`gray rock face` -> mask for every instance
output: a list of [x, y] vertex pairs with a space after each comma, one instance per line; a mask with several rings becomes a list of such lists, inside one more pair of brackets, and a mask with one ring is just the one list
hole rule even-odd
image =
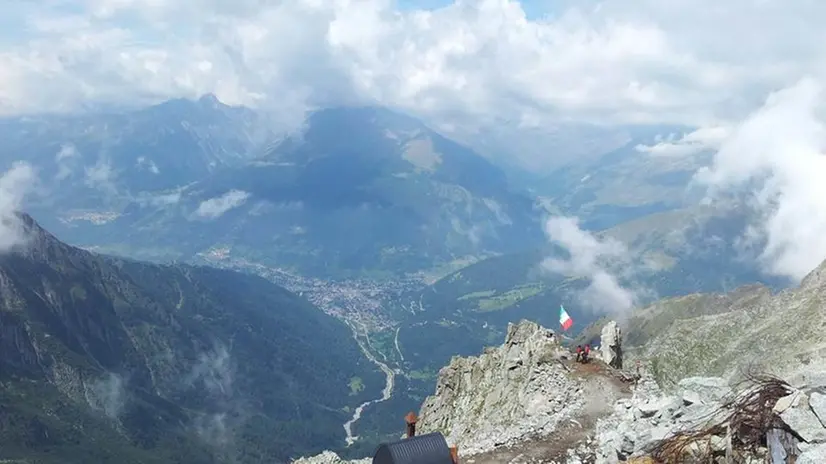
[[[722, 420], [721, 400], [731, 391], [723, 379], [697, 377], [685, 379], [675, 395], [664, 393], [647, 371], [645, 372], [635, 388], [631, 399], [617, 402], [613, 414], [598, 421], [596, 429], [595, 442], [596, 462], [602, 464], [614, 464], [628, 459], [633, 456], [641, 456], [655, 444], [674, 435], [678, 432], [698, 429], [710, 423]], [[726, 444], [725, 438], [721, 436], [712, 437], [709, 443], [715, 451], [721, 454], [725, 452]]]
[[[594, 443], [597, 463], [603, 464], [620, 462], [634, 456], [641, 456], [657, 442], [668, 438], [681, 431], [692, 431], [718, 424], [727, 425], [724, 421], [728, 412], [725, 408], [725, 401], [731, 397], [732, 391], [723, 378], [705, 377], [686, 378], [679, 382], [675, 395], [665, 394], [647, 373], [640, 381], [631, 399], [618, 402], [614, 409], [614, 413], [598, 422]], [[799, 454], [798, 463], [826, 463], [826, 425], [820, 419], [826, 396], [819, 391], [824, 387], [809, 385], [807, 389], [796, 391], [777, 401], [773, 411], [804, 441], [796, 444], [798, 449], [791, 454]], [[780, 446], [783, 442], [782, 431], [767, 436], [768, 443], [774, 444], [771, 450], [762, 449], [762, 455], [771, 455], [774, 462], [785, 463], [787, 452]], [[709, 443], [714, 451], [722, 457], [726, 452], [727, 442], [725, 434], [711, 437]], [[792, 439], [791, 445], [793, 450], [796, 442]]]
[[[780, 414], [780, 418], [805, 441], [808, 443], [822, 443], [826, 442], [826, 428], [819, 418], [817, 414], [822, 406], [823, 395], [813, 391], [811, 394], [815, 398], [813, 406], [810, 395], [803, 392], [796, 393], [797, 398], [792, 401], [788, 402], [788, 407]], [[775, 407], [775, 412], [787, 404], [781, 404], [786, 398], [782, 398]]]
[[621, 330], [615, 321], [609, 321], [603, 328], [601, 332], [600, 353], [600, 358], [608, 365], [617, 369], [622, 369], [623, 364], [622, 345], [622, 337]]
[[435, 394], [426, 399], [420, 411], [418, 427], [422, 434], [437, 431], [443, 433], [450, 443], [460, 448], [462, 455], [471, 455], [483, 452], [530, 437], [547, 435], [564, 419], [570, 416], [582, 406], [581, 385], [569, 375], [560, 358], [567, 356], [567, 351], [560, 346], [554, 332], [531, 322], [523, 321], [518, 324], [510, 324], [504, 345], [487, 351], [478, 357], [461, 358], [456, 357], [440, 372]]
[[809, 403], [810, 407], [817, 417], [823, 426], [826, 427], [826, 395], [818, 392], [813, 392], [809, 398]]
[[721, 402], [733, 392], [724, 379], [716, 377], [689, 377], [678, 382], [678, 391], [684, 402], [691, 404], [717, 404]]
[[819, 444], [808, 449], [798, 456], [796, 464], [819, 464], [826, 463], [826, 444]]

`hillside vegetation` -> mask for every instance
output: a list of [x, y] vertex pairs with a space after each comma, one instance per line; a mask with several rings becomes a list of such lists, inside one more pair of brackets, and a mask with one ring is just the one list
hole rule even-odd
[[[0, 458], [62, 463], [155, 462], [267, 462], [342, 444], [348, 411], [381, 388], [384, 378], [362, 355], [348, 327], [295, 295], [261, 278], [222, 270], [184, 266], [159, 266], [97, 255], [62, 244], [26, 216], [22, 218], [32, 238], [29, 247], [0, 257]], [[356, 376], [366, 387], [354, 393], [350, 386]]]

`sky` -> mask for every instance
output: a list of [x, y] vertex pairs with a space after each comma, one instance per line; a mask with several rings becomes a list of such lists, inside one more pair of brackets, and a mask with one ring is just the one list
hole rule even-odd
[[0, 30], [0, 114], [74, 110], [98, 103], [139, 103], [214, 92], [224, 103], [262, 107], [286, 117], [316, 106], [357, 101], [379, 103], [434, 117], [468, 118], [503, 117], [539, 124], [567, 120], [607, 123], [651, 122], [705, 126], [741, 118], [759, 106], [768, 94], [808, 76], [820, 79], [825, 75], [826, 3], [814, 0], [604, 0], [536, 0], [523, 2], [503, 0], [241, 0], [229, 1], [109, 0], [5, 0]]

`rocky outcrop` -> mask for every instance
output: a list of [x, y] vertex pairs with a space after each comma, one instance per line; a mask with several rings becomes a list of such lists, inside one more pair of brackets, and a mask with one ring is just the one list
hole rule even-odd
[[[721, 462], [752, 462], [770, 455], [773, 463], [786, 463], [789, 455], [797, 456], [797, 463], [826, 463], [826, 397], [823, 385], [808, 385], [799, 389], [786, 385], [789, 394], [779, 398], [768, 413], [780, 420], [765, 432], [768, 445], [756, 448], [756, 452], [740, 452], [734, 444], [742, 431], [729, 429], [733, 413], [737, 412], [740, 402], [746, 401], [751, 393], [766, 387], [759, 384], [748, 386], [736, 392], [721, 378], [696, 377], [683, 379], [671, 393], [665, 393], [650, 376], [642, 377], [631, 399], [617, 401], [614, 413], [598, 421], [594, 443], [595, 461], [600, 464], [614, 464], [636, 457], [640, 459], [649, 455], [656, 446], [681, 434], [686, 441], [692, 432], [696, 441], [688, 444], [685, 456], [680, 457], [680, 462], [695, 462], [708, 450]], [[784, 425], [788, 427], [790, 433], [784, 432]]]
[[[713, 419], [720, 408], [720, 404], [709, 399], [723, 397], [731, 391], [722, 379], [696, 378], [684, 379], [677, 394], [665, 394], [649, 374], [645, 374], [638, 383], [631, 398], [617, 402], [613, 414], [598, 421], [595, 433], [596, 462], [613, 464], [644, 453], [651, 445], [680, 431], [696, 428]], [[708, 399], [698, 400], [703, 392], [709, 393]], [[693, 387], [703, 385], [699, 391]]]
[[622, 369], [623, 365], [622, 344], [622, 337], [621, 330], [615, 321], [609, 321], [603, 328], [601, 332], [600, 353], [600, 357], [605, 364], [617, 369]]
[[[826, 262], [805, 278], [799, 287], [772, 295], [765, 288], [752, 286], [735, 291], [727, 298], [699, 298], [706, 307], [707, 314], [695, 317], [685, 317], [685, 305], [696, 299], [687, 297], [663, 300], [652, 306], [634, 312], [661, 321], [642, 346], [626, 347], [626, 362], [632, 359], [647, 359], [652, 361], [658, 381], [672, 385], [684, 377], [703, 375], [721, 376], [730, 381], [738, 377], [744, 367], [753, 366], [790, 378], [797, 374], [813, 375], [816, 366], [826, 366], [826, 339], [823, 335], [826, 328], [826, 314], [823, 297], [826, 293]], [[643, 325], [632, 318], [628, 331], [639, 331]]]
[[435, 395], [428, 397], [422, 406], [418, 426], [422, 433], [439, 431], [465, 454], [479, 453], [530, 435], [546, 434], [554, 430], [557, 424], [583, 405], [578, 383], [568, 375], [560, 360], [568, 355], [568, 351], [560, 346], [555, 333], [532, 322], [523, 321], [518, 324], [510, 324], [504, 345], [486, 350], [481, 356], [465, 358], [455, 357], [450, 364], [440, 371]]

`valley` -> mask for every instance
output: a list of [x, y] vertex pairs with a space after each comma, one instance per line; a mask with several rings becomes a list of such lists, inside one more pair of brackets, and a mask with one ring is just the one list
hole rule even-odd
[[[389, 400], [393, 393], [396, 372], [387, 365], [376, 358], [359, 338], [359, 332], [356, 328], [351, 327], [362, 351], [369, 360], [378, 366], [386, 376], [386, 383], [379, 398], [366, 401], [358, 406], [356, 408], [351, 419], [344, 424], [347, 446], [352, 445], [359, 438], [353, 435], [352, 427], [354, 423], [360, 419], [365, 408], [373, 404]], [[364, 333], [364, 337], [367, 339], [368, 335]]]
[[[382, 444], [399, 441], [409, 411], [417, 414], [416, 433], [441, 432], [443, 461], [467, 464], [671, 464], [826, 463], [826, 108], [826, 3], [807, 0], [720, 2], [465, 0], [254, 1], [64, 0], [5, 3], [0, 44], [0, 464], [367, 464]], [[722, 390], [738, 391], [742, 379], [767, 388], [745, 403], [723, 400]], [[680, 429], [712, 407], [728, 420], [707, 428]], [[590, 346], [590, 363], [573, 354], [577, 345]]]
[[[13, 344], [34, 336], [25, 360], [0, 356], [4, 369], [26, 365], [50, 401], [15, 412], [15, 421], [47, 421], [41, 410], [69, 405], [71, 414], [45, 426], [63, 439], [55, 455], [73, 450], [68, 425], [77, 416], [96, 427], [89, 436], [128, 450], [139, 463], [147, 454], [163, 460], [191, 444], [198, 462], [247, 464], [293, 458], [329, 448], [350, 459], [369, 455], [379, 443], [399, 438], [404, 413], [417, 410], [436, 388], [440, 370], [458, 356], [475, 356], [505, 339], [513, 323], [526, 319], [551, 328], [558, 327], [558, 308], [563, 304], [576, 324], [561, 342], [596, 341], [603, 318], [698, 292], [724, 292], [741, 285], [759, 283], [774, 291], [786, 287], [790, 281], [763, 273], [758, 255], [745, 253], [739, 240], [756, 218], [737, 201], [708, 205], [686, 190], [694, 171], [709, 160], [705, 154], [690, 161], [652, 158], [634, 148], [653, 140], [650, 135], [627, 141], [610, 153], [516, 183], [498, 165], [407, 115], [381, 107], [331, 107], [310, 113], [302, 132], [260, 145], [237, 128], [257, 124], [256, 113], [208, 99], [177, 100], [121, 115], [99, 132], [101, 120], [93, 115], [77, 120], [18, 121], [6, 126], [13, 147], [22, 147], [33, 127], [45, 135], [32, 143], [32, 162], [64, 183], [54, 192], [44, 190], [27, 204], [36, 219], [24, 219], [37, 238], [33, 247], [9, 254], [6, 272], [15, 289], [5, 297], [0, 329], [14, 331]], [[665, 329], [679, 316], [709, 315], [713, 310], [691, 306], [633, 321], [642, 329], [631, 333], [634, 343]], [[1, 392], [8, 401], [31, 397], [33, 391], [17, 377]], [[105, 187], [83, 178], [91, 163], [109, 166]], [[550, 230], [549, 218], [573, 221], [567, 236]], [[0, 422], [0, 444], [19, 442], [20, 427], [4, 436]], [[114, 387], [115, 394], [89, 400], [78, 391], [105, 391]], [[41, 443], [13, 450], [19, 456], [40, 452]], [[106, 463], [115, 453], [82, 449]], [[128, 414], [108, 414], [126, 397]], [[62, 136], [61, 149], [59, 160], [48, 155]], [[8, 164], [16, 155], [0, 151]], [[94, 311], [83, 313], [94, 296]]]
[[[390, 281], [375, 281], [367, 279], [340, 281], [330, 281], [296, 275], [283, 270], [275, 269], [243, 259], [233, 259], [227, 256], [219, 260], [213, 258], [211, 262], [214, 266], [254, 273], [282, 286], [313, 303], [330, 315], [340, 319], [347, 324], [365, 357], [379, 368], [386, 377], [385, 384], [378, 396], [367, 400], [355, 408], [350, 419], [343, 425], [346, 435], [345, 439], [348, 447], [359, 438], [353, 433], [353, 427], [361, 418], [367, 408], [381, 402], [389, 400], [394, 392], [396, 374], [404, 374], [403, 355], [398, 341], [399, 323], [385, 305], [391, 303], [402, 294], [420, 289], [425, 285], [417, 279]], [[377, 349], [371, 341], [370, 335], [386, 330], [394, 330], [392, 351]], [[392, 418], [383, 422], [383, 426], [391, 429], [398, 426]], [[397, 359], [392, 354], [399, 354]]]

